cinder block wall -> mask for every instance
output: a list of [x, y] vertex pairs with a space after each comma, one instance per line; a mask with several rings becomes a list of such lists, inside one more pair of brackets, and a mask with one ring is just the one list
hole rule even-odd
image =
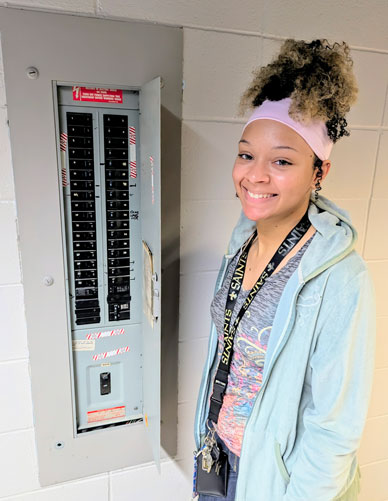
[[188, 500], [190, 496], [193, 441], [192, 434], [195, 400], [206, 350], [209, 325], [209, 305], [217, 270], [231, 230], [239, 213], [239, 205], [234, 196], [231, 173], [242, 123], [235, 115], [239, 96], [249, 81], [251, 69], [270, 60], [285, 37], [308, 38], [326, 37], [332, 40], [345, 40], [351, 44], [361, 96], [349, 117], [352, 135], [340, 141], [334, 148], [332, 169], [322, 192], [350, 211], [359, 233], [358, 250], [368, 262], [375, 281], [378, 307], [378, 339], [375, 378], [371, 404], [359, 456], [362, 475], [361, 501], [388, 501], [388, 401], [385, 390], [388, 382], [388, 311], [385, 302], [385, 288], [388, 281], [388, 194], [388, 111], [386, 102], [388, 77], [388, 34], [386, 27], [388, 4], [382, 0], [358, 1], [256, 0], [205, 0], [194, 2], [187, 0], [144, 0], [136, 2], [128, 0], [0, 0], [0, 5], [106, 18], [137, 19], [184, 27], [184, 64], [182, 182], [180, 337], [179, 350], [179, 404], [178, 457], [163, 463], [160, 478], [152, 465], [112, 472], [42, 490], [38, 482], [30, 385], [28, 352], [23, 300], [23, 281], [19, 261], [17, 218], [7, 122], [7, 107], [3, 81], [3, 67], [0, 59], [0, 341], [0, 500], [36, 501], [93, 501]]

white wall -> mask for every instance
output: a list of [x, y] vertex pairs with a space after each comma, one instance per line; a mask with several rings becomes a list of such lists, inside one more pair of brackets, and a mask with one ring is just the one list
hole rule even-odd
[[23, 282], [19, 263], [15, 201], [7, 123], [7, 111], [1, 60], [0, 65], [0, 291], [0, 494], [0, 500], [50, 501], [82, 500], [87, 501], [188, 500], [191, 492], [192, 430], [196, 394], [206, 350], [209, 325], [209, 305], [217, 269], [231, 230], [239, 211], [231, 180], [231, 172], [242, 123], [235, 117], [239, 96], [249, 81], [252, 67], [268, 62], [284, 37], [308, 38], [327, 37], [333, 40], [345, 40], [351, 44], [361, 97], [349, 116], [352, 135], [342, 139], [334, 148], [332, 169], [322, 192], [350, 211], [360, 235], [358, 249], [368, 262], [376, 284], [378, 311], [378, 340], [375, 379], [371, 405], [359, 456], [362, 476], [361, 501], [388, 501], [388, 401], [385, 390], [388, 382], [388, 313], [383, 289], [388, 280], [388, 226], [386, 218], [388, 207], [388, 111], [386, 103], [388, 76], [388, 33], [386, 29], [388, 5], [385, 0], [356, 1], [256, 0], [162, 0], [42, 0], [0, 1], [0, 5], [122, 19], [139, 19], [184, 26], [184, 70], [185, 88], [183, 96], [181, 282], [179, 362], [179, 419], [177, 460], [164, 462], [160, 478], [152, 465], [113, 472], [47, 489], [39, 489], [28, 365], [28, 353], [23, 301]]

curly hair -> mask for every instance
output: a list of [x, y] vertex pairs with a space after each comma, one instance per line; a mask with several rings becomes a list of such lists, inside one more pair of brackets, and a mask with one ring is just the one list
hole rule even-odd
[[241, 98], [240, 110], [243, 115], [248, 108], [259, 106], [266, 100], [275, 101], [290, 97], [291, 101], [289, 112], [290, 116], [295, 120], [306, 123], [311, 119], [320, 119], [325, 122], [329, 136], [334, 143], [341, 137], [349, 135], [345, 115], [357, 98], [358, 88], [353, 72], [353, 62], [350, 56], [349, 46], [344, 42], [330, 45], [326, 39], [318, 39], [308, 43], [302, 40], [287, 39], [282, 45], [279, 54], [271, 63], [254, 71], [253, 80]]

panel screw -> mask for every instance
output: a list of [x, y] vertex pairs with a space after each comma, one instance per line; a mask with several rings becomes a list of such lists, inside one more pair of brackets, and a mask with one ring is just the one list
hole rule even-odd
[[45, 276], [43, 280], [44, 285], [49, 286], [51, 286], [54, 282], [54, 281], [53, 277], [49, 276]]
[[39, 72], [37, 68], [35, 67], [28, 67], [26, 71], [28, 78], [31, 79], [35, 80], [36, 79], [39, 77]]

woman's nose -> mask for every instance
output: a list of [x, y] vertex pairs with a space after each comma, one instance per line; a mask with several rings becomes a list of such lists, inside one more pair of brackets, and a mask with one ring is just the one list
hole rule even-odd
[[265, 182], [269, 182], [270, 177], [268, 168], [265, 162], [260, 160], [256, 160], [256, 161], [252, 163], [248, 172], [247, 173], [247, 177], [250, 182], [255, 183]]

